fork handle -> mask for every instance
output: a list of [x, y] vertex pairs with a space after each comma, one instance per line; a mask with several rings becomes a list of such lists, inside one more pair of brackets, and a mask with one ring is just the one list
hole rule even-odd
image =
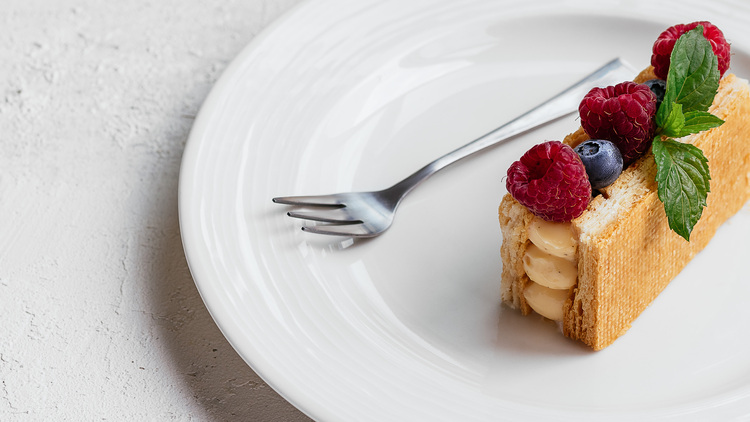
[[399, 197], [403, 197], [420, 183], [433, 174], [449, 165], [486, 148], [500, 144], [512, 137], [576, 111], [581, 100], [588, 91], [594, 87], [609, 85], [632, 79], [635, 70], [618, 58], [611, 61], [554, 97], [498, 128], [453, 151], [448, 153], [428, 164], [389, 189], [393, 191], [398, 191]]

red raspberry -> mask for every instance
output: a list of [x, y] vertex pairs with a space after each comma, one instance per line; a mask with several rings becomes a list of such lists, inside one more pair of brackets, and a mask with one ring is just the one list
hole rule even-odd
[[571, 147], [558, 141], [549, 141], [532, 147], [520, 159], [512, 164], [507, 172], [506, 187], [511, 195], [534, 214], [546, 220], [560, 222], [569, 221], [581, 215], [590, 201], [592, 192], [585, 168], [581, 160]]
[[687, 24], [680, 24], [670, 27], [659, 35], [653, 46], [651, 63], [654, 67], [654, 72], [658, 78], [666, 80], [670, 63], [670, 57], [675, 44], [678, 38], [685, 33], [695, 28], [699, 25], [704, 26], [703, 35], [709, 42], [718, 59], [718, 67], [721, 77], [728, 70], [730, 62], [730, 46], [720, 29], [709, 22], [705, 21], [700, 21]]
[[609, 140], [617, 146], [621, 153], [625, 167], [645, 153], [650, 145], [656, 129], [655, 116], [657, 99], [654, 93], [645, 85], [632, 82], [624, 82], [613, 86], [602, 88], [593, 88], [583, 99], [579, 107], [581, 124], [588, 136], [594, 139]]

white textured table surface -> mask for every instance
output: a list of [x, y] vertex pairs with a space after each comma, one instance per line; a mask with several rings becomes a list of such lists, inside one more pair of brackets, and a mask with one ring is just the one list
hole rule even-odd
[[309, 420], [270, 388], [241, 360], [218, 330], [200, 298], [187, 267], [179, 233], [177, 195], [180, 160], [195, 115], [212, 86], [228, 63], [255, 35], [298, 0], [138, 0], [116, 1], [86, 0], [3, 0], [0, 5], [0, 140], [0, 322], [0, 420], [206, 420], [293, 421]]

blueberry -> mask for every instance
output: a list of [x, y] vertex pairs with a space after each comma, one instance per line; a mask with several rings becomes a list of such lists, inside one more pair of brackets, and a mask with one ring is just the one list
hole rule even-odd
[[600, 189], [613, 183], [619, 176], [623, 168], [623, 159], [619, 150], [612, 142], [605, 140], [589, 140], [580, 144], [574, 149], [581, 159], [584, 165], [591, 184], [593, 189]]
[[644, 85], [648, 86], [651, 91], [655, 94], [657, 99], [656, 108], [657, 112], [663, 100], [665, 94], [666, 88], [666, 81], [661, 79], [653, 79], [645, 82], [644, 81]]

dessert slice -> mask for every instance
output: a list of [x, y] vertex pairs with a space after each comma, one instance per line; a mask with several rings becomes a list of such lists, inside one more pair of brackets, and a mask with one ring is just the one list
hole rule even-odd
[[[706, 246], [720, 225], [739, 210], [750, 197], [750, 89], [747, 82], [727, 73], [721, 80], [708, 112], [724, 121], [720, 126], [679, 138], [679, 142], [693, 145], [703, 151], [710, 167], [710, 189], [700, 219], [688, 233], [689, 241], [675, 232], [658, 191], [657, 174], [658, 166], [651, 149], [628, 165], [611, 185], [601, 188], [578, 215], [571, 219], [556, 219], [520, 203], [527, 200], [521, 195], [505, 195], [499, 207], [499, 217], [503, 238], [501, 253], [503, 263], [501, 293], [503, 302], [525, 314], [535, 312], [561, 323], [563, 333], [571, 338], [580, 340], [596, 350], [604, 349], [628, 330], [633, 322], [695, 255]], [[582, 128], [564, 138], [564, 144], [574, 148], [590, 138]], [[658, 78], [650, 66], [634, 79], [638, 84]]]

